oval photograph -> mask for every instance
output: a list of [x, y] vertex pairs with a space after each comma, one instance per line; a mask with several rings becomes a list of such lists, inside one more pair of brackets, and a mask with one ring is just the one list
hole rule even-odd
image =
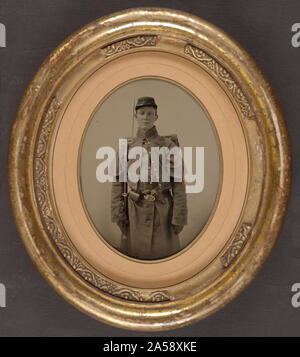
[[180, 253], [193, 242], [201, 237], [216, 208], [222, 179], [222, 158], [218, 136], [213, 123], [202, 104], [186, 89], [172, 81], [161, 78], [139, 78], [126, 83], [113, 91], [98, 105], [90, 119], [82, 139], [78, 173], [80, 177], [82, 201], [87, 215], [99, 238], [104, 240], [106, 244], [128, 258], [150, 261], [171, 257]]

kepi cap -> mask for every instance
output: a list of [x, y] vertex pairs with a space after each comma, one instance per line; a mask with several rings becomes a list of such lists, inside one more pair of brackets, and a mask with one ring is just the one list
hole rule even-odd
[[153, 97], [141, 97], [139, 98], [138, 98], [135, 109], [137, 110], [139, 108], [147, 106], [154, 107], [156, 110], [157, 108], [157, 106]]

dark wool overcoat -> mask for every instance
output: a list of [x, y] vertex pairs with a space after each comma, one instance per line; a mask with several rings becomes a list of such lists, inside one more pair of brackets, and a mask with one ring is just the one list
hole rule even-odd
[[[184, 180], [177, 183], [174, 174], [179, 171], [174, 170], [175, 165], [173, 156], [171, 155], [169, 163], [170, 175], [170, 182], [163, 182], [161, 172], [162, 159], [159, 160], [160, 172], [158, 182], [132, 182], [128, 180], [127, 191], [128, 189], [127, 208], [127, 212], [124, 211], [124, 199], [122, 195], [124, 191], [124, 183], [118, 182], [119, 172], [117, 169], [117, 180], [112, 185], [111, 206], [112, 222], [119, 223], [127, 218], [127, 225], [121, 240], [120, 251], [126, 255], [138, 259], [161, 259], [176, 253], [180, 250], [180, 243], [178, 234], [174, 231], [174, 226], [183, 226], [187, 224], [187, 204]], [[159, 136], [154, 125], [152, 128], [146, 131], [138, 129], [137, 136], [128, 140], [128, 151], [135, 146], [141, 146], [146, 149], [149, 156], [149, 178], [151, 179], [150, 165], [151, 163], [151, 147], [167, 147], [169, 150], [178, 145], [178, 141], [176, 136]], [[154, 201], [148, 200], [147, 193], [152, 193], [156, 196]], [[137, 161], [128, 159], [128, 169], [131, 163]]]

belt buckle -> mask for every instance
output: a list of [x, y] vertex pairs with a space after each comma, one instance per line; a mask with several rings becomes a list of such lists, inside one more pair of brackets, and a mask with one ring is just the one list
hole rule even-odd
[[144, 194], [144, 199], [148, 201], [155, 201], [155, 195], [153, 194]]

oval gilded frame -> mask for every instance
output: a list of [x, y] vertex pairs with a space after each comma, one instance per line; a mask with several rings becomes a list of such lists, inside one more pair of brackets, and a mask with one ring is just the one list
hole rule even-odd
[[[13, 212], [21, 237], [30, 256], [42, 274], [58, 293], [80, 310], [104, 322], [123, 328], [153, 331], [176, 328], [202, 319], [230, 302], [255, 276], [268, 256], [275, 243], [285, 216], [290, 188], [291, 172], [289, 140], [282, 113], [272, 89], [251, 57], [233, 40], [218, 28], [192, 15], [168, 9], [150, 8], [137, 8], [113, 14], [95, 21], [66, 39], [43, 63], [24, 94], [12, 129], [8, 157], [8, 181]], [[192, 64], [208, 74], [227, 95], [236, 111], [244, 132], [249, 165], [247, 191], [243, 208], [235, 228], [227, 238], [225, 245], [206, 267], [171, 285], [152, 286], [142, 286], [121, 282], [115, 277], [111, 278], [94, 269], [83, 259], [70, 240], [54, 202], [52, 167], [54, 140], [60, 129], [60, 123], [73, 95], [97, 70], [123, 57], [157, 52], [173, 55]]]

